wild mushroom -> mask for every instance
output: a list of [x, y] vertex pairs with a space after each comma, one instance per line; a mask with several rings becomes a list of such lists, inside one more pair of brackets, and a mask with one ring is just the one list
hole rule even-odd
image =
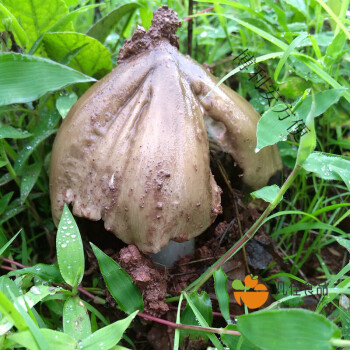
[[174, 34], [180, 24], [174, 11], [164, 6], [153, 14], [152, 27], [146, 32], [142, 27], [138, 27], [130, 40], [126, 41], [120, 53], [117, 68], [89, 89], [73, 107], [63, 122], [55, 141], [52, 154], [50, 176], [50, 185], [53, 219], [58, 223], [64, 204], [72, 203], [74, 215], [96, 221], [103, 219], [105, 227], [126, 243], [135, 245], [145, 253], [156, 253], [171, 240], [182, 242], [200, 234], [210, 225], [221, 211], [220, 190], [210, 170], [208, 140], [203, 114], [207, 115], [223, 127], [219, 139], [224, 149], [231, 154], [243, 172], [243, 181], [252, 188], [264, 186], [272, 175], [281, 167], [281, 161], [276, 147], [267, 147], [255, 154], [256, 128], [259, 115], [246, 100], [223, 84], [206, 96], [217, 84], [217, 79], [199, 64], [178, 52], [178, 37]]

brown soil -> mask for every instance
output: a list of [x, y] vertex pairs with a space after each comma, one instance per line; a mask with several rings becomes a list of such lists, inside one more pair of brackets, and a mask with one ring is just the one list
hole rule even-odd
[[181, 22], [178, 19], [177, 14], [167, 6], [163, 6], [155, 12], [150, 29], [147, 31], [142, 27], [138, 26], [130, 39], [125, 40], [124, 44], [119, 53], [118, 62], [119, 63], [130, 57], [138, 54], [150, 48], [158, 45], [161, 40], [168, 40], [170, 44], [179, 49], [179, 39], [175, 32], [181, 26]]

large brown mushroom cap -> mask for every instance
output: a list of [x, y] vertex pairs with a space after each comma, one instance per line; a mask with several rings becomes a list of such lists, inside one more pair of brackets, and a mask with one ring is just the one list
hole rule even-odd
[[[105, 227], [126, 243], [137, 245], [143, 252], [156, 253], [171, 240], [184, 241], [196, 236], [203, 232], [221, 211], [220, 191], [209, 168], [208, 138], [203, 118], [203, 112], [226, 127], [220, 138], [220, 142], [243, 170], [243, 182], [254, 188], [262, 187], [281, 165], [277, 149], [269, 146], [255, 155], [256, 129], [259, 115], [243, 98], [225, 86], [221, 86], [203, 100], [209, 91], [216, 86], [217, 80], [200, 65], [178, 52], [174, 31], [177, 27], [173, 11], [164, 7], [155, 13], [151, 29], [147, 32], [139, 29], [123, 49], [118, 67], [88, 90], [73, 107], [65, 119], [56, 137], [52, 154], [50, 174], [51, 198], [54, 221], [58, 223], [64, 204], [72, 203], [74, 215], [94, 220], [103, 219]], [[155, 30], [161, 12], [167, 15], [161, 30]]]

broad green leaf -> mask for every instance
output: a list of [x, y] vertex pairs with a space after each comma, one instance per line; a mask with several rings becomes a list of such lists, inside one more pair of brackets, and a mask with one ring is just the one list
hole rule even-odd
[[[1, 0], [2, 4], [15, 16], [27, 35], [29, 40], [29, 44], [33, 43], [38, 37], [58, 21], [64, 15], [68, 14], [68, 9], [63, 0], [15, 0], [17, 1], [9, 0]], [[70, 24], [70, 28], [72, 31], [72, 27]]]
[[87, 338], [91, 333], [91, 328], [89, 316], [86, 307], [78, 296], [73, 297], [68, 297], [64, 305], [63, 314], [63, 327], [64, 333], [68, 334], [78, 341]]
[[215, 293], [218, 299], [220, 309], [223, 316], [226, 321], [226, 322], [230, 323], [229, 302], [229, 296], [227, 290], [227, 277], [225, 273], [221, 267], [220, 268], [220, 269], [214, 271], [214, 277]]
[[0, 128], [0, 139], [8, 138], [15, 139], [20, 139], [27, 138], [31, 136], [32, 135], [25, 130], [24, 131], [16, 129], [13, 127], [9, 125], [2, 125]]
[[350, 192], [350, 157], [340, 156], [319, 152], [312, 152], [302, 165], [305, 170], [315, 173], [318, 176], [324, 179], [329, 180], [336, 180], [341, 181], [342, 179]]
[[[266, 186], [258, 190], [251, 193], [251, 196], [254, 198], [260, 198], [267, 202], [271, 203], [277, 195], [280, 189], [277, 185], [273, 185], [269, 186]], [[284, 198], [282, 197], [281, 197], [280, 201]]]
[[[77, 344], [76, 340], [69, 335], [58, 331], [47, 329], [40, 329], [40, 332], [48, 344], [50, 344], [50, 347], [41, 350], [48, 350], [46, 349], [57, 350], [74, 350], [78, 348], [78, 344]], [[40, 349], [37, 344], [32, 334], [28, 331], [19, 332], [13, 333], [7, 337], [7, 339], [24, 347], [30, 350], [38, 350]]]
[[338, 327], [322, 315], [302, 309], [283, 309], [279, 310], [260, 311], [247, 315], [239, 316], [237, 322], [238, 331], [250, 342], [262, 350], [308, 350], [312, 349], [323, 350], [329, 350], [334, 349], [329, 342], [331, 338], [339, 338], [341, 333]]
[[[239, 350], [250, 350], [259, 349], [254, 346], [248, 343], [246, 339], [244, 337], [240, 336], [226, 334], [222, 334], [221, 337], [222, 342], [230, 349]], [[229, 325], [225, 327], [225, 330], [237, 330], [237, 326], [235, 325]]]
[[61, 62], [64, 57], [72, 51], [80, 47], [84, 46], [72, 59], [69, 65], [73, 68], [91, 76], [94, 75], [102, 76], [111, 71], [112, 67], [111, 55], [108, 49], [105, 47], [97, 40], [84, 34], [72, 32], [58, 32], [54, 33], [48, 33], [44, 35], [43, 42], [47, 53], [49, 57], [56, 61]]
[[[26, 33], [20, 25], [15, 17], [4, 5], [0, 3], [0, 17], [2, 20], [2, 24], [0, 21], [0, 31], [11, 30], [14, 35], [15, 39], [19, 45], [24, 49], [26, 45], [28, 40]], [[4, 26], [4, 19], [8, 19], [9, 25], [9, 27]]]
[[15, 103], [23, 103], [35, 100], [47, 93], [58, 90], [68, 85], [78, 83], [95, 81], [95, 79], [87, 76], [79, 72], [50, 60], [38, 57], [31, 56], [13, 53], [4, 53], [0, 55], [0, 105], [5, 105]]
[[56, 101], [56, 107], [63, 119], [64, 118], [65, 118], [71, 108], [77, 100], [77, 95], [74, 93], [69, 94], [71, 95], [65, 96], [60, 96]]
[[123, 334], [139, 311], [136, 311], [130, 315], [126, 318], [122, 320], [115, 322], [110, 325], [100, 329], [95, 332], [81, 342], [79, 348], [82, 350], [91, 350], [102, 349], [107, 350], [111, 348], [117, 344], [120, 340], [122, 338]]
[[61, 118], [59, 113], [56, 111], [46, 113], [42, 115], [40, 120], [37, 126], [33, 129], [32, 134], [33, 136], [29, 139], [27, 141], [26, 145], [21, 149], [17, 155], [17, 158], [14, 164], [14, 168], [17, 172], [21, 172], [21, 168], [25, 165], [26, 162], [29, 157], [41, 142], [53, 134], [57, 131], [55, 128]]
[[107, 287], [109, 291], [118, 304], [120, 308], [128, 314], [130, 314], [136, 310], [142, 311], [144, 306], [141, 294], [138, 288], [134, 285], [130, 276], [122, 269], [118, 263], [104, 253], [97, 247], [91, 243], [90, 243], [98, 261], [101, 272]]
[[20, 194], [21, 194], [20, 198], [23, 203], [27, 198], [29, 194], [34, 186], [40, 174], [41, 169], [43, 164], [39, 163], [35, 163], [31, 165], [24, 168], [24, 172], [21, 181]]
[[22, 305], [23, 309], [27, 307], [31, 308], [39, 302], [49, 295], [52, 295], [59, 291], [63, 290], [62, 289], [58, 287], [57, 288], [52, 286], [42, 285], [35, 285], [30, 288], [28, 292], [23, 295], [17, 297], [18, 302]]
[[[199, 325], [206, 328], [210, 327], [211, 323], [209, 324], [206, 319], [196, 306], [188, 295], [184, 293], [184, 295], [197, 320], [198, 320]], [[211, 342], [216, 346], [217, 350], [224, 350], [223, 346], [215, 335], [211, 333], [207, 333], [207, 335]], [[207, 295], [208, 300], [209, 298], [209, 303], [207, 300], [207, 306], [209, 306], [210, 310], [209, 314], [212, 312], [210, 299]], [[204, 291], [200, 295], [206, 294]]]
[[[202, 291], [200, 295], [196, 293], [191, 294], [187, 297], [191, 300], [191, 302], [202, 316], [207, 324], [211, 327], [213, 318], [211, 300], [206, 292]], [[199, 326], [198, 319], [193, 310], [190, 304], [188, 303], [185, 308], [181, 315], [181, 323], [184, 324]], [[183, 338], [190, 335], [190, 338], [195, 338], [202, 337], [207, 340], [208, 334], [201, 332], [185, 330], [180, 331], [181, 339], [182, 343]]]
[[[258, 123], [257, 130], [257, 144], [256, 151], [258, 151], [262, 148], [267, 146], [272, 145], [280, 141], [286, 141], [289, 133], [296, 130], [296, 128], [304, 121], [298, 122], [301, 118], [298, 118], [298, 116], [294, 116], [289, 110], [284, 111], [288, 107], [284, 104], [279, 104], [272, 107], [263, 114]], [[285, 112], [277, 112], [279, 111], [283, 111]]]
[[[32, 55], [37, 51], [41, 44], [45, 33], [51, 32], [65, 31], [66, 30], [72, 31], [72, 27], [68, 24], [81, 14], [96, 7], [103, 5], [101, 4], [93, 4], [87, 6], [81, 7], [69, 13], [62, 17], [52, 26], [43, 33], [38, 38], [33, 44], [27, 53]], [[62, 62], [60, 63], [64, 64], [66, 63]]]
[[123, 17], [128, 14], [137, 9], [140, 5], [136, 3], [127, 3], [119, 6], [110, 12], [90, 27], [86, 34], [98, 40], [103, 43], [108, 35]]
[[50, 32], [54, 32], [63, 31], [63, 29], [66, 29], [69, 22], [73, 20], [78, 16], [86, 11], [93, 9], [100, 6], [103, 6], [103, 4], [92, 4], [86, 6], [80, 7], [75, 10], [68, 13], [64, 16], [63, 16], [51, 27], [46, 31]]
[[[295, 109], [295, 115], [291, 113], [292, 108], [288, 109], [286, 104], [279, 104], [270, 108], [269, 110], [265, 112], [258, 122], [257, 133], [257, 151], [266, 146], [275, 144], [280, 141], [286, 141], [289, 133], [294, 131], [305, 122], [310, 112], [312, 103], [312, 96], [307, 96]], [[344, 92], [343, 88], [335, 89], [328, 90], [315, 94], [315, 106], [314, 117], [316, 117], [323, 113], [332, 105], [337, 102]], [[306, 128], [302, 133], [307, 130]]]
[[58, 283], [63, 283], [64, 281], [60, 273], [60, 271], [57, 265], [56, 264], [52, 265], [48, 265], [39, 263], [33, 266], [13, 271], [9, 272], [7, 276], [20, 276], [28, 274], [31, 274], [36, 276], [44, 280], [44, 281]]
[[302, 135], [299, 144], [298, 152], [297, 154], [296, 165], [302, 165], [307, 158], [314, 150], [316, 146], [316, 137], [314, 121], [315, 103], [314, 93], [312, 91], [312, 101], [311, 108], [306, 119], [305, 124], [309, 131]]
[[56, 244], [58, 265], [62, 276], [67, 284], [71, 286], [75, 289], [81, 282], [83, 277], [85, 265], [84, 262], [84, 253], [82, 241], [78, 227], [67, 205], [65, 204], [57, 231]]

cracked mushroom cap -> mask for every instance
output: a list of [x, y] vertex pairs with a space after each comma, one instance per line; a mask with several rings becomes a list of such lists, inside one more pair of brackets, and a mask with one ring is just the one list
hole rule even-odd
[[127, 40], [119, 56], [119, 64], [113, 71], [91, 87], [76, 103], [62, 123], [53, 147], [50, 172], [50, 188], [53, 218], [57, 225], [65, 203], [72, 204], [74, 215], [92, 220], [103, 220], [105, 227], [126, 243], [135, 245], [144, 253], [156, 253], [171, 240], [184, 241], [201, 234], [214, 220], [221, 211], [220, 190], [215, 181], [210, 169], [208, 138], [203, 116], [208, 116], [221, 126], [218, 138], [223, 148], [231, 154], [243, 172], [243, 181], [254, 189], [264, 186], [275, 172], [281, 168], [281, 161], [276, 147], [267, 147], [255, 154], [257, 122], [260, 116], [246, 100], [223, 84], [205, 97], [217, 85], [217, 79], [200, 65], [177, 51], [178, 39], [174, 32], [180, 24], [175, 13], [164, 5], [154, 15], [151, 28], [147, 32], [139, 26], [131, 39]]

